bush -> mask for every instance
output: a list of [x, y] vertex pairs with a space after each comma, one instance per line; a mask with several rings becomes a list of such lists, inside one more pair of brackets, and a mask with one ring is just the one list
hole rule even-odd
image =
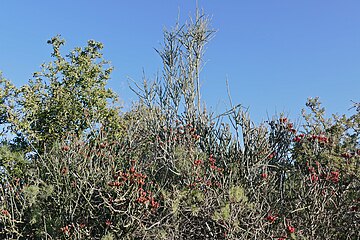
[[[198, 14], [193, 22], [164, 32], [165, 47], [158, 51], [164, 65], [163, 76], [153, 83], [146, 82], [136, 90], [140, 100], [128, 112], [121, 114], [117, 108], [108, 105], [108, 100], [117, 98], [110, 90], [104, 90], [111, 69], [102, 70], [103, 62], [98, 62], [102, 45], [91, 40], [84, 49], [77, 48], [68, 55], [69, 62], [61, 57], [59, 46], [64, 43], [58, 36], [52, 39], [54, 62], [44, 67], [45, 71], [37, 75], [37, 80], [17, 90], [7, 79], [2, 81], [4, 91], [0, 102], [1, 123], [17, 134], [16, 141], [3, 143], [0, 150], [1, 169], [0, 238], [8, 239], [215, 239], [359, 239], [360, 206], [359, 161], [360, 155], [359, 138], [360, 120], [359, 107], [351, 117], [335, 116], [327, 120], [318, 98], [308, 100], [309, 113], [303, 112], [304, 124], [297, 129], [292, 121], [281, 115], [259, 125], [252, 122], [246, 109], [239, 104], [217, 117], [200, 106], [199, 77], [204, 46], [210, 39], [213, 33], [205, 16]], [[51, 83], [43, 82], [46, 77]]]

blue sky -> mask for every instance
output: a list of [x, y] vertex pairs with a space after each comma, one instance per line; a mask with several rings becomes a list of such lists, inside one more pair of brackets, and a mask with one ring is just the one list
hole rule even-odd
[[[203, 99], [209, 108], [220, 114], [228, 106], [226, 86], [226, 78], [229, 81], [233, 102], [249, 107], [254, 120], [258, 122], [276, 113], [284, 112], [293, 118], [298, 118], [307, 98], [319, 96], [329, 113], [348, 113], [352, 101], [360, 102], [360, 1], [305, 0], [297, 1], [279, 0], [275, 1], [207, 0], [199, 0], [198, 4], [212, 19], [212, 27], [217, 30], [215, 37], [207, 46], [207, 51], [204, 59], [206, 64], [201, 77]], [[1, 30], [0, 47], [0, 69], [5, 77], [11, 80], [18, 86], [25, 84], [35, 71], [39, 71], [41, 63], [50, 61], [51, 48], [45, 41], [59, 33], [67, 42], [64, 51], [68, 51], [77, 46], [84, 46], [90, 38], [104, 43], [104, 57], [112, 62], [115, 69], [108, 86], [116, 91], [127, 107], [137, 99], [128, 87], [128, 77], [141, 81], [143, 69], [149, 79], [154, 78], [157, 72], [161, 72], [161, 61], [154, 49], [161, 46], [163, 27], [174, 27], [179, 13], [181, 22], [195, 12], [195, 1], [183, 0], [121, 1], [117, 0], [80, 0], [44, 1], [9, 0], [0, 2], [0, 26]]]

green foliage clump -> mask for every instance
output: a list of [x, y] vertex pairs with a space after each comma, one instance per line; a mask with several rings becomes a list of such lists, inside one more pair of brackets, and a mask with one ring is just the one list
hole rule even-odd
[[17, 135], [18, 140], [32, 145], [39, 151], [43, 151], [46, 147], [50, 148], [53, 143], [70, 134], [81, 135], [86, 131], [93, 131], [100, 124], [104, 130], [113, 132], [117, 138], [121, 130], [118, 108], [109, 106], [109, 102], [116, 103], [118, 96], [110, 89], [106, 89], [106, 84], [112, 71], [112, 67], [108, 66], [108, 62], [103, 59], [101, 51], [103, 44], [92, 40], [88, 41], [87, 47], [81, 48], [76, 48], [64, 57], [59, 50], [66, 41], [57, 36], [47, 42], [52, 45], [53, 51], [52, 56], [54, 61], [42, 65], [41, 71], [34, 73], [34, 78], [27, 84], [19, 88], [14, 87], [9, 81], [2, 79], [2, 86], [1, 107], [2, 111], [0, 123], [8, 124], [10, 131]]
[[12, 147], [7, 144], [2, 144], [0, 147], [0, 165], [1, 169], [0, 173], [1, 181], [8, 180], [10, 180], [5, 178], [7, 178], [16, 179], [21, 177], [24, 176], [28, 163], [24, 157], [24, 156], [23, 152], [13, 149], [12, 148]]

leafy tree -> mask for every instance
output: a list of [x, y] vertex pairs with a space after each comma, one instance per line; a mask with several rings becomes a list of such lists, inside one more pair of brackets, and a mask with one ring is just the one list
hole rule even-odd
[[7, 80], [2, 78], [1, 82], [0, 109], [0, 124], [8, 124], [8, 131], [16, 134], [15, 142], [22, 143], [30, 143], [40, 152], [44, 150], [46, 146], [50, 147], [54, 142], [65, 136], [72, 134], [79, 136], [84, 133], [99, 130], [99, 128], [112, 132], [116, 136], [120, 133], [119, 108], [114, 104], [118, 101], [116, 94], [110, 89], [105, 88], [113, 68], [103, 59], [101, 51], [104, 45], [93, 40], [88, 41], [87, 46], [83, 48], [77, 47], [64, 57], [60, 52], [61, 47], [66, 42], [57, 35], [47, 42], [52, 45], [53, 51], [52, 56], [54, 60], [47, 64], [43, 64], [40, 72], [34, 73], [34, 77], [24, 86], [17, 88]]

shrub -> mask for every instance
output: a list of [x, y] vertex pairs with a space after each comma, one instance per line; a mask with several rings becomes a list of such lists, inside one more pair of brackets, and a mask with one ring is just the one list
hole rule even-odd
[[[18, 142], [3, 143], [0, 149], [1, 192], [0, 207], [0, 237], [4, 239], [40, 239], [44, 238], [69, 239], [236, 239], [359, 239], [360, 206], [359, 161], [360, 155], [359, 138], [360, 120], [359, 107], [352, 116], [333, 116], [327, 120], [318, 98], [308, 100], [309, 113], [303, 112], [304, 123], [297, 128], [291, 120], [282, 115], [257, 125], [252, 122], [247, 110], [240, 105], [233, 106], [226, 112], [217, 116], [201, 107], [199, 81], [203, 48], [213, 34], [206, 17], [198, 13], [194, 21], [164, 33], [164, 48], [158, 51], [164, 65], [163, 76], [152, 83], [145, 81], [143, 87], [133, 88], [138, 93], [139, 101], [127, 112], [121, 115], [118, 109], [107, 105], [107, 100], [116, 98], [112, 92], [104, 89], [111, 69], [102, 70], [104, 62], [99, 63], [101, 44], [91, 40], [84, 49], [78, 48], [68, 55], [69, 62], [60, 56], [59, 47], [64, 42], [57, 37], [52, 39], [55, 61], [45, 66], [36, 81], [18, 90], [8, 80], [2, 80], [4, 94], [0, 95], [0, 123], [7, 123], [17, 134]], [[45, 84], [42, 78], [48, 78], [50, 85]], [[68, 92], [68, 87], [76, 91]]]

